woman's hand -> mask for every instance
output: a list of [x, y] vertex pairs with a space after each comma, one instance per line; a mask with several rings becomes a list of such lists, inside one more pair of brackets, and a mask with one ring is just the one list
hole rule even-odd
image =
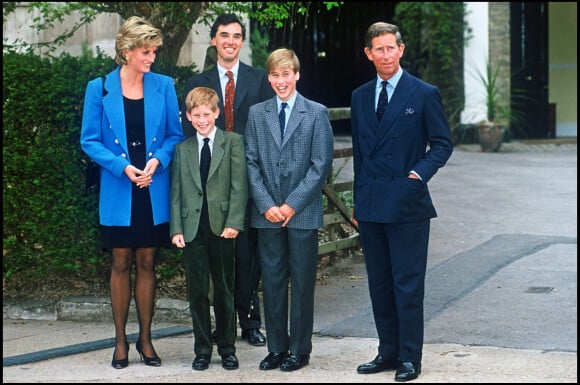
[[143, 170], [145, 174], [150, 175], [151, 177], [155, 174], [156, 170], [159, 165], [160, 161], [156, 158], [151, 158], [147, 163], [145, 169]]
[[131, 182], [136, 184], [140, 188], [148, 187], [153, 181], [152, 176], [148, 174], [144, 171], [139, 169], [132, 165], [130, 165], [125, 168], [125, 173], [131, 181]]

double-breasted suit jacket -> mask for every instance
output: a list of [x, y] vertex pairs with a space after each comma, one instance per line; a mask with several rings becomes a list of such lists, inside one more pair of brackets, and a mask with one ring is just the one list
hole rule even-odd
[[[436, 88], [404, 71], [380, 123], [375, 112], [375, 94], [376, 78], [352, 92], [351, 109], [351, 123], [353, 147], [354, 187], [354, 214], [358, 221], [385, 223], [401, 223], [418, 222], [435, 217], [437, 215], [428, 190], [427, 183], [446, 162], [452, 153], [452, 140], [444, 112], [439, 92]], [[408, 173], [413, 170], [420, 176], [422, 180], [408, 178]]]
[[[267, 77], [267, 73], [262, 69], [252, 67], [240, 61], [238, 71], [235, 88], [234, 107], [234, 131], [243, 135], [248, 118], [248, 111], [250, 106], [263, 101], [273, 96], [274, 92], [269, 83]], [[224, 104], [224, 97], [221, 86], [217, 65], [212, 68], [188, 79], [186, 86], [187, 92], [195, 87], [204, 86], [214, 89], [218, 94], [220, 98], [218, 106], [220, 110], [220, 114], [215, 123], [217, 127], [225, 127]], [[182, 126], [185, 136], [189, 137], [196, 134], [191, 124], [187, 119], [185, 113], [185, 106], [182, 102]]]
[[[206, 187], [209, 219], [211, 230], [214, 235], [219, 236], [225, 227], [234, 228], [240, 230], [244, 230], [244, 217], [248, 197], [247, 174], [245, 164], [244, 139], [240, 134], [216, 129], [209, 172]], [[197, 234], [199, 228], [203, 198], [202, 184], [199, 168], [199, 145], [196, 134], [176, 146], [171, 171], [171, 212], [170, 231], [171, 235], [183, 233], [185, 242], [191, 242]]]
[[[103, 98], [103, 85], [100, 77], [88, 82], [85, 95], [80, 143], [82, 149], [87, 155], [101, 166], [101, 191], [99, 202], [100, 224], [108, 226], [129, 226], [131, 221], [131, 195], [132, 183], [124, 173], [125, 168], [131, 163], [127, 140], [124, 107], [119, 67], [107, 75], [104, 85], [107, 93]], [[179, 119], [179, 106], [172, 77], [149, 72], [143, 75], [146, 161], [154, 157], [160, 161], [149, 189], [155, 225], [169, 221], [169, 187], [170, 179], [169, 172], [175, 145], [184, 139]]]
[[257, 228], [278, 228], [282, 224], [269, 222], [263, 214], [271, 207], [288, 203], [296, 212], [286, 227], [300, 229], [315, 229], [323, 226], [322, 187], [331, 170], [333, 157], [333, 139], [332, 128], [328, 119], [328, 111], [326, 107], [316, 102], [308, 100], [298, 93], [286, 126], [283, 142], [281, 136], [276, 97], [251, 107], [245, 134], [247, 163], [250, 192], [253, 201], [251, 225]]

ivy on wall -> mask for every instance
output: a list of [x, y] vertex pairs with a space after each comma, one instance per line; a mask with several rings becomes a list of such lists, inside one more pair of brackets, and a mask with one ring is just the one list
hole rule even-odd
[[405, 44], [405, 52], [400, 64], [411, 73], [436, 86], [440, 89], [448, 120], [452, 128], [458, 126], [460, 121], [459, 114], [463, 108], [465, 99], [463, 74], [464, 70], [464, 41], [470, 37], [470, 30], [465, 21], [465, 5], [461, 2], [401, 2], [396, 5], [394, 19], [400, 30]]

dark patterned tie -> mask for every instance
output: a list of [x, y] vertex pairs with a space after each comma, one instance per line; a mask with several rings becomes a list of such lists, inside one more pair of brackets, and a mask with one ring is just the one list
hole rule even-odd
[[207, 198], [206, 191], [206, 184], [208, 176], [211, 160], [211, 154], [209, 146], [209, 138], [204, 138], [204, 144], [201, 151], [200, 160], [200, 172], [202, 184], [203, 198], [201, 215], [201, 219], [204, 221], [208, 220]]
[[225, 88], [225, 103], [224, 103], [225, 125], [226, 131], [233, 131], [234, 127], [234, 97], [235, 85], [232, 71], [227, 71], [226, 74], [229, 80], [228, 81]]
[[388, 104], [388, 97], [386, 88], [388, 83], [386, 80], [381, 82], [382, 86], [379, 96], [377, 106], [376, 114], [379, 121], [380, 122]]
[[281, 137], [283, 140], [284, 135], [285, 125], [286, 116], [285, 118], [285, 109], [287, 105], [287, 103], [283, 102], [282, 104], [281, 102], [281, 107], [279, 115], [280, 126], [281, 132]]

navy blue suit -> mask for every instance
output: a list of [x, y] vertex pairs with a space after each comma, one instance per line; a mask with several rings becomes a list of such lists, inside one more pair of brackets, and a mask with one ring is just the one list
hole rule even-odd
[[[451, 155], [453, 147], [451, 134], [438, 89], [404, 71], [396, 87], [381, 121], [375, 115], [376, 78], [353, 91], [351, 102], [351, 120], [354, 173], [354, 216], [358, 223], [367, 270], [369, 288], [374, 317], [379, 339], [379, 355], [420, 363], [422, 358], [424, 319], [423, 314], [424, 284], [426, 267], [430, 220], [437, 216], [427, 185], [439, 168], [443, 167]], [[422, 179], [412, 179], [407, 176], [414, 171]]]

